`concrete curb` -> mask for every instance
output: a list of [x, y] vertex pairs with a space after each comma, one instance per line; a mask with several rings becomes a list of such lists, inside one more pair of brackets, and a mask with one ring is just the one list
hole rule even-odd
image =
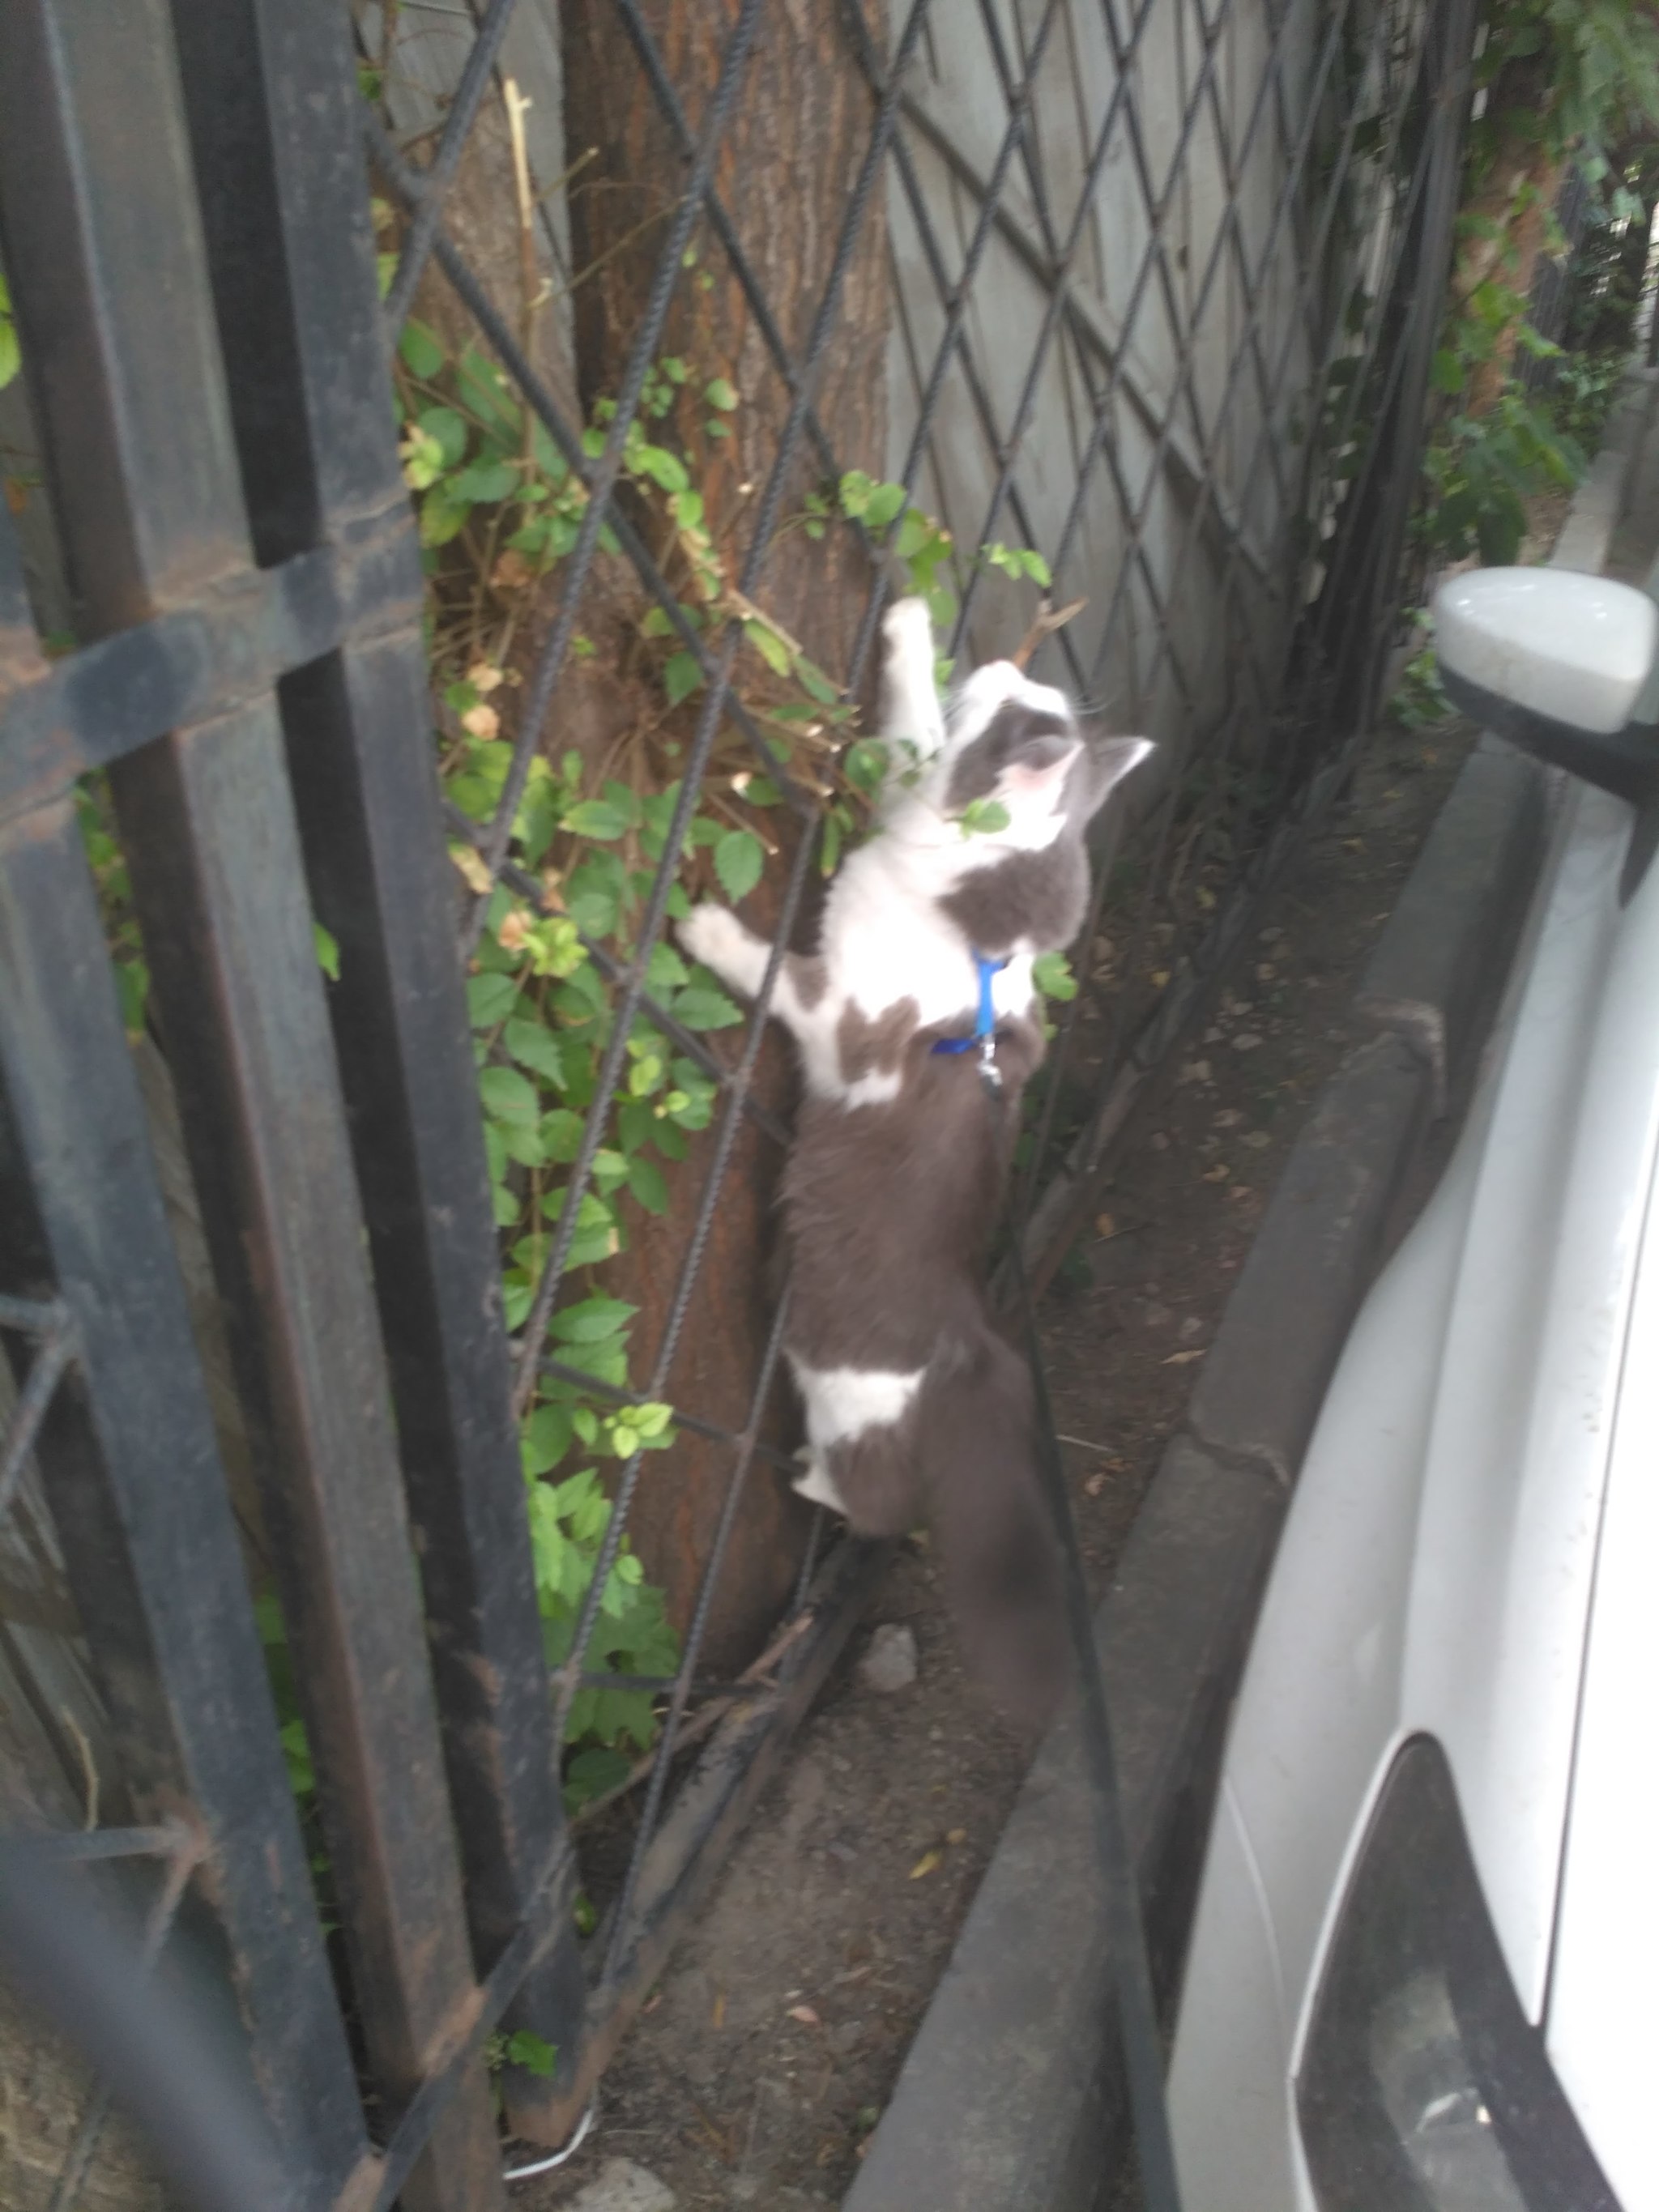
[[[1378, 1033], [1354, 1050], [1327, 1086], [1292, 1150], [1205, 1364], [1183, 1432], [1167, 1449], [1096, 1623], [1112, 1699], [1127, 1820], [1141, 1874], [1155, 1972], [1166, 1995], [1174, 1989], [1196, 1888], [1228, 1711], [1285, 1502], [1351, 1321], [1421, 1179], [1413, 1176], [1434, 1119], [1464, 1090], [1523, 919], [1547, 826], [1544, 772], [1507, 749], [1486, 742], [1472, 755], [1436, 823], [1363, 981], [1357, 1005]], [[1128, 2143], [1083, 1769], [1072, 1720], [1061, 1721], [1035, 1762], [843, 2212], [1097, 2212]]]

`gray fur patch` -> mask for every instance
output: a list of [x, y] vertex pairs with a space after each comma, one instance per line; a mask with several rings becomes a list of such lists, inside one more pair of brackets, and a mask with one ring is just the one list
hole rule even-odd
[[999, 708], [981, 733], [967, 745], [953, 764], [945, 796], [945, 811], [954, 813], [992, 793], [1003, 770], [1016, 758], [1036, 769], [1053, 763], [1068, 746], [1078, 743], [1078, 732], [1066, 718], [1012, 700]]

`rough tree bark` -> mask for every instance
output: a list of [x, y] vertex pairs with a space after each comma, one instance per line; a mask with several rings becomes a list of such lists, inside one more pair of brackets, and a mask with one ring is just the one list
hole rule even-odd
[[[1556, 100], [1548, 48], [1541, 54], [1507, 63], [1489, 88], [1488, 111], [1494, 121], [1494, 137], [1489, 155], [1464, 204], [1462, 239], [1453, 281], [1453, 300], [1462, 307], [1483, 283], [1495, 278], [1525, 300], [1529, 296], [1548, 224], [1571, 157], [1556, 133], [1539, 127], [1540, 118], [1549, 116]], [[1491, 356], [1478, 365], [1470, 377], [1466, 412], [1477, 416], [1491, 411], [1512, 372], [1524, 311], [1517, 311], [1505, 326]]]
[[[800, 358], [825, 289], [872, 127], [873, 104], [831, 0], [781, 0], [765, 9], [716, 170], [717, 188], [792, 357]], [[577, 364], [585, 402], [615, 389], [634, 339], [687, 165], [610, 0], [568, 0], [562, 11], [568, 147], [595, 150], [570, 191]], [[791, 401], [721, 243], [705, 216], [678, 287], [660, 352], [684, 358], [692, 371], [673, 422], [731, 580], [736, 581]], [[780, 1161], [776, 1147], [745, 1125], [734, 1152], [669, 1392], [681, 1406], [732, 1429], [742, 1427], [770, 1312], [771, 1208]], [[883, 195], [877, 188], [852, 253], [817, 390], [817, 408], [841, 465], [883, 473], [886, 434], [885, 356], [889, 316]], [[752, 1656], [784, 1603], [804, 1533], [805, 1514], [773, 1468], [754, 1467], [712, 1615], [705, 1665], [716, 1670]], [[672, 1617], [684, 1628], [707, 1559], [732, 1455], [683, 1433], [674, 1453], [648, 1462], [631, 1524], [648, 1574], [666, 1586]], [[848, 532], [815, 541], [788, 529], [770, 552], [752, 597], [826, 669], [841, 676], [869, 580], [864, 556]], [[694, 132], [698, 131], [738, 9], [737, 0], [644, 0], [641, 9]], [[706, 1138], [674, 1182], [671, 1214], [643, 1236], [625, 1293], [642, 1307], [635, 1342], [647, 1357], [656, 1344], [710, 1160]], [[757, 1072], [758, 1095], [787, 1111], [793, 1078], [787, 1054], [774, 1036]], [[714, 377], [726, 378], [739, 397], [726, 439], [708, 437], [700, 393]], [[823, 469], [809, 444], [803, 444], [781, 512], [794, 514]], [[781, 857], [744, 910], [763, 928], [775, 919]], [[795, 1418], [784, 1386], [774, 1392], [765, 1435], [787, 1440]], [[868, 0], [872, 30], [885, 44], [879, 0]]]

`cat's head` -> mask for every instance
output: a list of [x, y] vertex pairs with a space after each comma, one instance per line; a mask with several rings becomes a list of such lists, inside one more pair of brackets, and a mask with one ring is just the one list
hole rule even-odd
[[1078, 838], [1113, 788], [1154, 749], [1145, 738], [1108, 737], [1091, 719], [1080, 718], [1063, 692], [1030, 679], [1010, 661], [998, 661], [975, 669], [949, 703], [944, 745], [927, 771], [926, 798], [946, 819], [960, 824], [985, 858], [997, 852], [1041, 850], [1068, 834]]
[[1085, 837], [1089, 822], [1111, 791], [1153, 748], [1145, 738], [1107, 737], [1091, 719], [1080, 718], [1061, 692], [1032, 682], [1010, 662], [975, 670], [951, 705], [930, 796], [938, 828], [929, 861], [939, 904], [980, 952], [991, 957], [1061, 951], [1073, 942], [1086, 915], [1091, 876]]

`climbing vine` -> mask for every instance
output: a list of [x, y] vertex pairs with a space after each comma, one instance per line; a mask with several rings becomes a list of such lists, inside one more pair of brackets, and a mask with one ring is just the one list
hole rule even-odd
[[[605, 1271], [671, 1202], [671, 1177], [715, 1110], [716, 1083], [647, 1015], [631, 1021], [618, 1096], [598, 1097], [599, 1070], [619, 1012], [614, 975], [633, 957], [638, 924], [681, 797], [682, 709], [705, 685], [703, 658], [684, 641], [741, 625], [736, 690], [778, 775], [723, 726], [684, 835], [667, 912], [678, 919], [711, 876], [728, 900], [742, 901], [783, 852], [781, 775], [816, 797], [820, 866], [830, 873], [894, 767], [828, 674], [730, 581], [688, 465], [662, 426], [689, 392], [709, 439], [728, 434], [738, 393], [675, 356], [655, 365], [623, 449], [623, 477], [676, 595], [675, 612], [639, 605], [605, 643], [647, 704], [635, 726], [597, 762], [574, 747], [534, 752], [513, 818], [505, 872], [493, 878], [478, 850], [507, 786], [526, 664], [555, 574], [575, 545], [589, 495], [581, 479], [495, 364], [473, 344], [451, 350], [424, 322], [410, 321], [398, 346], [394, 380], [399, 449], [427, 571], [427, 625], [441, 778], [456, 825], [450, 857], [483, 910], [465, 985], [508, 1328], [522, 1332], [567, 1199], [568, 1171], [595, 1112], [606, 1117], [567, 1256], [568, 1289], [548, 1322], [548, 1361], [522, 1422], [520, 1447], [546, 1660], [555, 1668], [568, 1658], [612, 1512], [602, 1468], [674, 1443], [672, 1408], [630, 1393], [635, 1306], [607, 1287]], [[924, 593], [939, 625], [951, 621], [962, 562], [947, 531], [910, 504], [902, 487], [854, 470], [814, 488], [785, 526], [814, 539], [853, 523], [884, 536], [902, 587]], [[572, 1807], [615, 1785], [655, 1734], [654, 1699], [647, 1689], [584, 1687], [569, 1708], [564, 1789]], [[588, 1658], [599, 1671], [660, 1679], [678, 1665], [678, 1644], [662, 1601], [624, 1535], [608, 1574]], [[125, 1021], [135, 1037], [144, 1024], [149, 978], [106, 785], [89, 776], [76, 794], [84, 842], [103, 903]], [[663, 941], [647, 962], [647, 994], [680, 1030], [696, 1035], [737, 1026], [744, 1017], [715, 978]], [[324, 1901], [329, 1880], [315, 1821], [315, 1779], [275, 1597], [258, 1604], [291, 1782], [313, 1837]], [[1048, 568], [1035, 551], [991, 544], [973, 557], [1006, 576], [1048, 586]], [[9, 297], [0, 285], [0, 386], [18, 368]], [[597, 459], [616, 410], [601, 400], [582, 434], [584, 452]], [[1074, 989], [1064, 960], [1048, 960], [1039, 986], [1057, 998]], [[315, 924], [319, 966], [337, 981], [340, 950]], [[981, 805], [963, 835], [997, 828], [995, 808]], [[574, 637], [577, 661], [599, 654], [593, 639]], [[618, 550], [608, 525], [598, 535], [603, 553]]]
[[[679, 708], [704, 687], [703, 663], [682, 633], [708, 636], [729, 620], [742, 625], [738, 690], [775, 765], [818, 795], [824, 872], [863, 821], [889, 768], [884, 747], [859, 732], [855, 711], [792, 637], [732, 587], [685, 463], [657, 428], [687, 391], [697, 397], [705, 432], [718, 436], [738, 403], [731, 385], [672, 356], [655, 365], [623, 451], [623, 476], [676, 594], [677, 623], [660, 605], [642, 607], [608, 643], [649, 704], [597, 768], [574, 750], [534, 756], [513, 823], [507, 880], [493, 882], [471, 838], [457, 836], [451, 858], [486, 910], [468, 987], [509, 1328], [522, 1328], [567, 1195], [565, 1175], [595, 1110], [607, 1113], [605, 1132], [576, 1216], [569, 1265], [593, 1279], [669, 1201], [668, 1177], [714, 1113], [714, 1084], [645, 1016], [631, 1024], [622, 1095], [609, 1106], [595, 1092], [620, 994], [607, 975], [634, 956], [635, 930], [681, 797]], [[472, 345], [452, 355], [427, 325], [411, 321], [402, 336], [397, 383], [402, 453], [425, 553], [441, 771], [447, 799], [479, 830], [495, 817], [514, 757], [509, 726], [522, 684], [515, 658], [543, 586], [575, 545], [586, 489], [495, 365]], [[668, 1407], [617, 1404], [567, 1373], [542, 1380], [523, 1430], [532, 1542], [550, 1663], [564, 1658], [611, 1510], [595, 1464], [674, 1442]], [[779, 784], [732, 733], [722, 734], [689, 823], [667, 911], [678, 919], [708, 873], [734, 902], [754, 890], [782, 845], [769, 824], [781, 802]], [[813, 538], [854, 520], [891, 536], [907, 587], [925, 592], [940, 623], [954, 611], [949, 533], [908, 504], [902, 488], [853, 471], [810, 492], [789, 526]], [[571, 1802], [611, 1787], [653, 1734], [653, 1700], [641, 1691], [584, 1690], [572, 1711]], [[672, 1631], [625, 1540], [600, 1608], [595, 1662], [614, 1672], [663, 1674], [676, 1660]], [[552, 1313], [550, 1351], [563, 1369], [622, 1390], [629, 1383], [633, 1305], [594, 1287]], [[647, 961], [647, 990], [684, 1030], [717, 1031], [744, 1018], [715, 978], [660, 942]], [[1005, 574], [1048, 582], [1039, 555], [994, 544], [981, 557]], [[600, 401], [583, 439], [590, 458], [602, 451], [614, 409]], [[1057, 994], [1068, 987], [1063, 963], [1049, 963], [1043, 978]], [[963, 832], [997, 827], [990, 809]]]

